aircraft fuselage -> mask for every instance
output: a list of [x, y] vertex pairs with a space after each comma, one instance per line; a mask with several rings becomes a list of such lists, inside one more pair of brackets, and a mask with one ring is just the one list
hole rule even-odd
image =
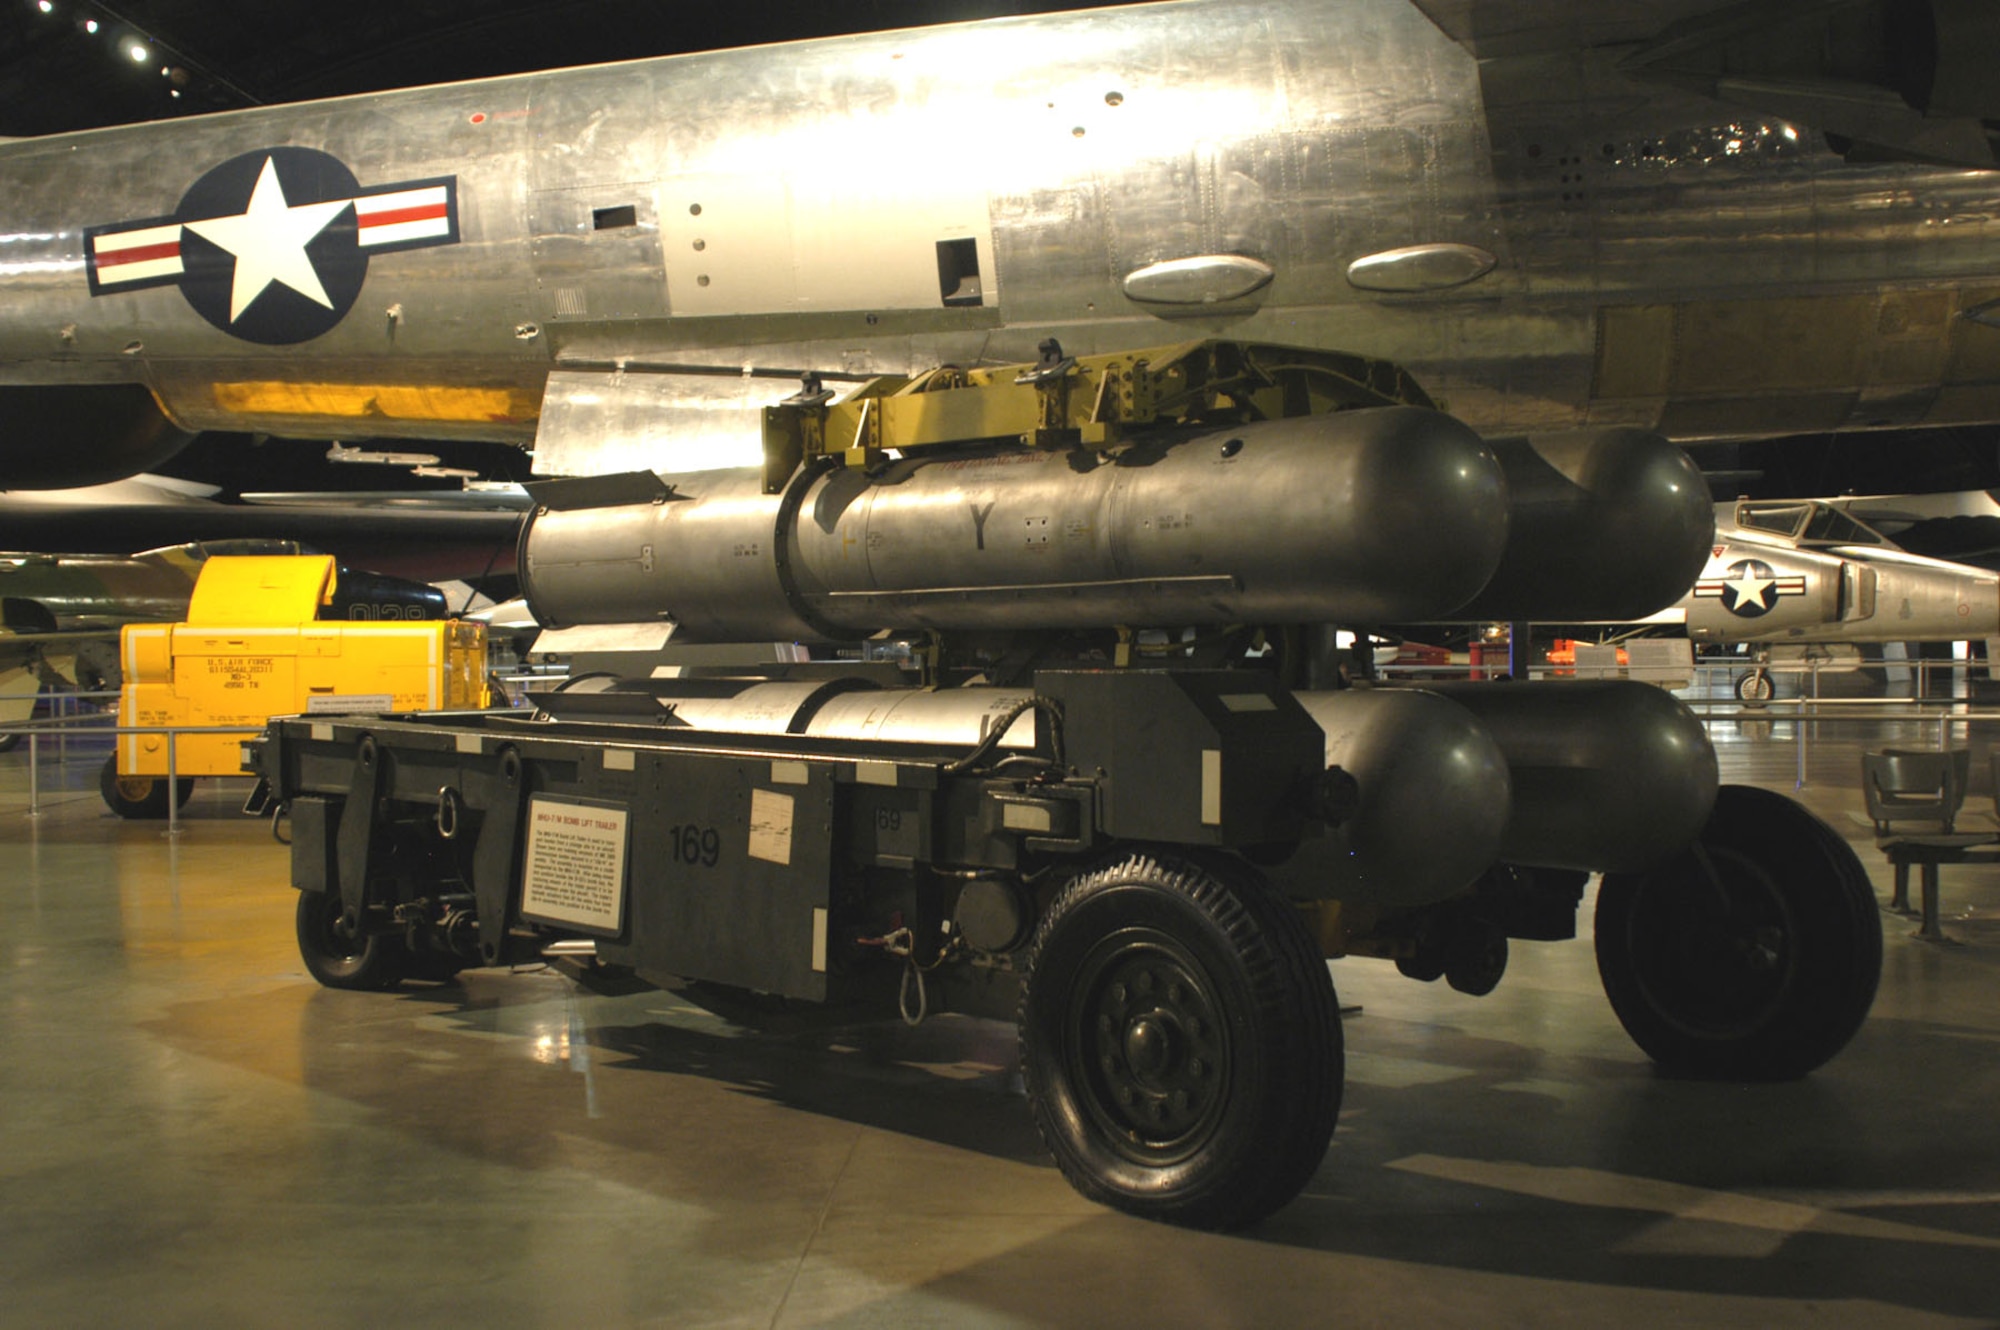
[[786, 395], [747, 373], [908, 373], [935, 364], [1028, 360], [1051, 333], [1074, 355], [1211, 336], [1334, 347], [1404, 362], [1456, 414], [1485, 433], [1633, 423], [1684, 438], [2000, 418], [2000, 330], [1977, 315], [2000, 291], [2000, 172], [1908, 164], [1849, 165], [1806, 127], [1619, 75], [1614, 53], [1580, 50], [1482, 64], [1407, 0], [1189, 0], [607, 65], [0, 144], [0, 385], [143, 384], [180, 428], [533, 441], [544, 417], [642, 371], [679, 423]]
[[1709, 562], [1689, 595], [1679, 602], [1691, 640], [1714, 644], [1935, 642], [1985, 639], [2000, 634], [2000, 576], [1990, 571], [1908, 553], [1880, 543], [1794, 542], [1729, 524], [1719, 526]]

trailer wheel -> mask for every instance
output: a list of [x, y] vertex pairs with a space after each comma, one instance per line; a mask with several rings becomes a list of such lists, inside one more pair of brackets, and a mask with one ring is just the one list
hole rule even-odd
[[[142, 776], [120, 776], [115, 755], [107, 759], [100, 773], [100, 792], [107, 806], [121, 817], [141, 820], [162, 818], [168, 815], [168, 782], [164, 777]], [[174, 782], [176, 808], [185, 806], [194, 788], [193, 778], [181, 777]]]
[[1655, 870], [1633, 874], [1605, 874], [1596, 909], [1596, 954], [1605, 992], [1627, 1033], [1665, 1070], [1698, 1076], [1745, 1080], [1780, 1080], [1804, 1076], [1841, 1051], [1872, 1007], [1883, 957], [1879, 911], [1865, 870], [1845, 841], [1800, 805], [1780, 795], [1751, 787], [1725, 785], [1698, 843]]
[[1290, 1201], [1323, 1161], [1338, 1110], [1344, 1068], [1337, 1003], [1324, 959], [1290, 906], [1247, 866], [1216, 872], [1172, 859], [1135, 855], [1115, 866], [1074, 879], [1064, 888], [1036, 930], [1019, 1010], [1019, 1038], [1027, 1092], [1039, 1132], [1065, 1176], [1085, 1197], [1144, 1217], [1204, 1228], [1233, 1228], [1253, 1222]]
[[1737, 678], [1734, 690], [1738, 700], [1750, 703], [1769, 702], [1775, 694], [1775, 688], [1769, 673], [1761, 669], [1754, 669]]
[[311, 976], [323, 986], [339, 989], [381, 991], [395, 988], [405, 975], [410, 955], [400, 938], [391, 934], [369, 934], [358, 938], [349, 936], [338, 927], [343, 906], [338, 891], [300, 891], [296, 917], [296, 933], [301, 956]]

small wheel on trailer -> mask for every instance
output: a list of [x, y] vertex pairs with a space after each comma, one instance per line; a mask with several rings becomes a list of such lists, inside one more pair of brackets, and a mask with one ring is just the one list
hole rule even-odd
[[1036, 930], [1019, 1010], [1019, 1038], [1026, 1087], [1039, 1132], [1066, 1178], [1088, 1198], [1141, 1216], [1204, 1228], [1233, 1228], [1253, 1222], [1291, 1200], [1324, 1159], [1340, 1102], [1344, 1056], [1337, 1004], [1325, 961], [1292, 907], [1246, 866], [1216, 870], [1163, 856], [1134, 855], [1114, 866], [1076, 878], [1062, 890]]
[[338, 891], [300, 891], [296, 915], [296, 933], [301, 956], [311, 976], [323, 986], [340, 989], [379, 991], [395, 988], [407, 974], [411, 955], [399, 936], [383, 933], [355, 935], [341, 928], [342, 902]]
[[1773, 682], [1768, 672], [1760, 668], [1745, 673], [1736, 680], [1734, 692], [1740, 701], [1754, 703], [1768, 702], [1773, 698], [1775, 691]]
[[1643, 873], [1605, 874], [1598, 894], [1595, 943], [1600, 975], [1614, 1011], [1630, 1035], [1663, 1069], [1696, 1076], [1746, 1080], [1790, 1080], [1820, 1067], [1848, 1043], [1871, 1008], [1883, 960], [1879, 911], [1866, 871], [1845, 841], [1803, 807], [1786, 797], [1753, 787], [1723, 786], [1698, 843], [1665, 864]]
[[[107, 758], [100, 774], [100, 792], [107, 806], [121, 817], [132, 819], [158, 819], [169, 815], [167, 778], [141, 775], [121, 776], [118, 771], [116, 755]], [[183, 777], [174, 781], [175, 807], [185, 807], [194, 786], [193, 778]]]

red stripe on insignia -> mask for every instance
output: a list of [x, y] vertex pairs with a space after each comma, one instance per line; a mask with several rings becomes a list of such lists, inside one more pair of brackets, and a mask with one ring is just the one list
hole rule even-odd
[[442, 220], [448, 216], [447, 205], [439, 203], [364, 214], [360, 219], [360, 225], [363, 229], [426, 220]]
[[98, 270], [130, 263], [154, 261], [180, 257], [180, 245], [177, 240], [153, 245], [106, 251], [96, 250], [93, 255]]

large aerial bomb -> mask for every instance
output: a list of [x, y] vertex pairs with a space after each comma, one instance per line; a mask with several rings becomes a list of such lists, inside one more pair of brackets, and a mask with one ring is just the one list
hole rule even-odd
[[1700, 718], [1665, 690], [1638, 681], [1556, 681], [1436, 684], [1430, 691], [1466, 709], [1504, 755], [1512, 793], [1512, 809], [1497, 856], [1510, 862], [1540, 866], [1623, 872], [1646, 870], [1685, 847], [1698, 835], [1714, 804], [1719, 781], [1717, 758]]
[[521, 559], [525, 594], [543, 625], [667, 622], [680, 642], [851, 640], [882, 630], [974, 631], [1243, 623], [1399, 624], [1445, 620], [1588, 619], [1642, 615], [1673, 601], [1698, 572], [1712, 534], [1712, 512], [1691, 463], [1659, 437], [1625, 429], [1503, 443], [1497, 452], [1448, 415], [1403, 405], [1174, 433], [1106, 453], [1009, 447], [893, 460], [878, 471], [831, 469], [799, 477], [780, 494], [765, 494], [761, 471], [737, 468], [665, 477], [647, 502], [536, 510], [525, 531]]
[[1505, 473], [1509, 505], [1508, 539], [1499, 567], [1475, 600], [1454, 610], [1453, 620], [1474, 622], [1614, 622], [1639, 620], [1684, 596], [1708, 560], [1716, 526], [1707, 483], [1689, 456], [1662, 436], [1638, 429], [1618, 428], [1504, 439], [1490, 443]]
[[1438, 618], [1470, 600], [1496, 571], [1507, 536], [1505, 482], [1492, 452], [1465, 425], [1432, 410], [1392, 406], [1191, 432], [1135, 443], [1114, 454], [1014, 449], [904, 459], [875, 474], [845, 468], [802, 479], [783, 495], [764, 495], [759, 470], [722, 470], [666, 478], [670, 493], [656, 502], [534, 514], [523, 539], [523, 585], [538, 620], [548, 627], [670, 620], [677, 641], [839, 640], [889, 629], [975, 630], [1243, 623], [1394, 623]]

